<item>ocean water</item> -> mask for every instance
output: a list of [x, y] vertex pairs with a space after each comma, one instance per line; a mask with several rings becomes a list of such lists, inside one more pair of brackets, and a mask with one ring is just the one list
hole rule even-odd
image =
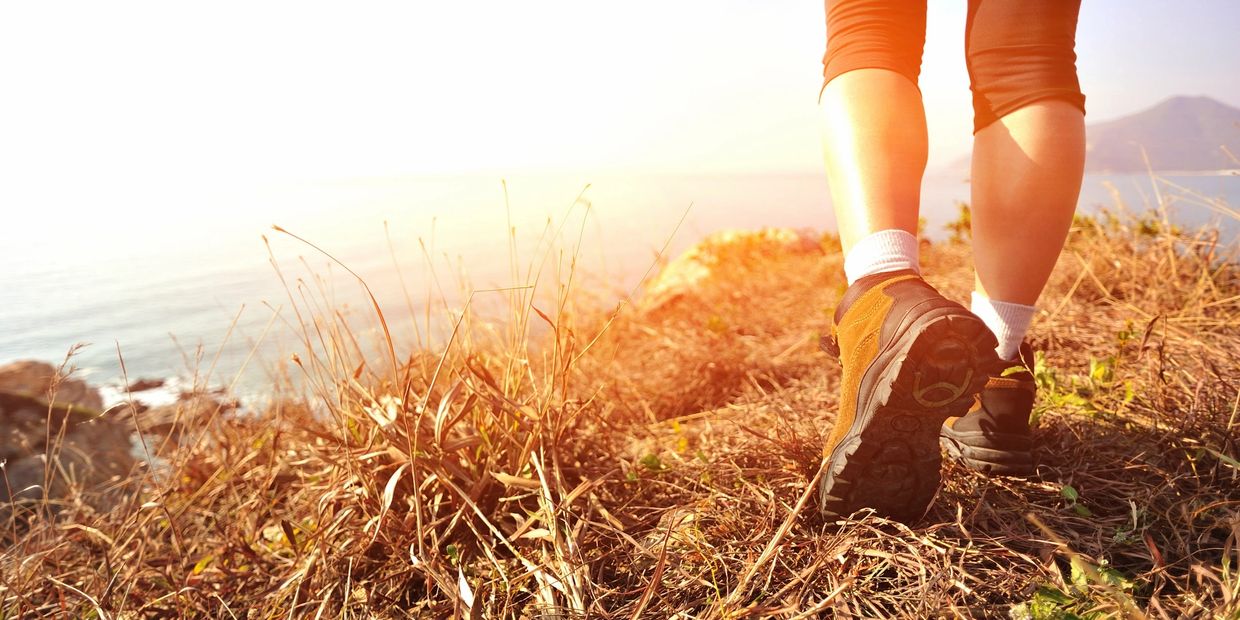
[[[498, 176], [411, 177], [263, 187], [218, 198], [219, 215], [200, 205], [190, 218], [154, 216], [128, 226], [102, 225], [98, 236], [68, 236], [9, 228], [0, 237], [0, 363], [29, 357], [58, 363], [75, 343], [87, 344], [72, 359], [80, 374], [118, 398], [122, 358], [128, 377], [177, 377], [180, 384], [230, 385], [241, 398], [262, 396], [280, 362], [301, 349], [294, 302], [329, 305], [354, 318], [363, 333], [376, 334], [367, 296], [355, 278], [317, 249], [269, 227], [276, 223], [328, 252], [367, 281], [404, 347], [414, 342], [417, 321], [428, 314], [461, 307], [467, 290], [502, 288], [530, 280], [526, 275], [543, 267], [542, 282], [551, 282], [576, 256], [577, 282], [604, 298], [623, 299], [662, 254], [673, 256], [714, 230], [768, 226], [834, 230], [828, 188], [821, 174], [782, 175], [624, 176], [513, 176], [503, 184]], [[1087, 213], [1122, 202], [1131, 211], [1142, 211], [1162, 200], [1170, 205], [1173, 219], [1185, 225], [1219, 223], [1225, 240], [1234, 242], [1240, 232], [1240, 220], [1219, 214], [1212, 200], [1240, 208], [1240, 176], [1172, 176], [1156, 183], [1146, 175], [1089, 175], [1083, 187], [1080, 209]], [[958, 201], [968, 200], [968, 186], [959, 179], [929, 176], [924, 187], [923, 212], [930, 238], [943, 238], [943, 225], [956, 217]], [[503, 293], [479, 293], [480, 308], [503, 299]], [[174, 197], [168, 199], [169, 214], [178, 208]]]

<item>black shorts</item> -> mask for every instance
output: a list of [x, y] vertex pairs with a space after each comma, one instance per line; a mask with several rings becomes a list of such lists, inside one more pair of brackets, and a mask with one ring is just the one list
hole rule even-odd
[[[1081, 93], [1076, 70], [1075, 36], [1080, 0], [969, 0], [965, 38], [966, 59], [973, 96], [975, 132], [1013, 111], [1036, 101], [1052, 99], [1068, 102], [1084, 111], [1085, 96]], [[880, 68], [900, 73], [917, 85], [925, 39], [927, 0], [826, 0], [827, 48], [824, 58], [824, 85], [838, 75], [861, 68]]]

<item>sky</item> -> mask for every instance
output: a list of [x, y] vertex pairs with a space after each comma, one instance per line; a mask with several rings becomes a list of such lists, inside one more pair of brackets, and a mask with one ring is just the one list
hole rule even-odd
[[[186, 207], [242, 212], [245, 201], [208, 201], [224, 188], [278, 182], [420, 174], [508, 174], [563, 171], [693, 173], [814, 172], [820, 169], [816, 106], [825, 36], [822, 3], [761, 0], [442, 2], [121, 2], [10, 2], [0, 5], [0, 182], [0, 238], [73, 216], [83, 229], [165, 212], [171, 196]], [[1079, 67], [1091, 121], [1107, 119], [1143, 109], [1173, 94], [1207, 95], [1240, 107], [1240, 1], [1085, 0], [1078, 36]], [[949, 163], [969, 149], [971, 112], [963, 59], [964, 0], [932, 1], [922, 83], [931, 133], [931, 168]]]

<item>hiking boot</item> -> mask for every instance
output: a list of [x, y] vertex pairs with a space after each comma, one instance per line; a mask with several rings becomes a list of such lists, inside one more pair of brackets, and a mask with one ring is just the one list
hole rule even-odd
[[1031, 428], [1029, 422], [1035, 398], [1036, 384], [1031, 370], [1034, 358], [1031, 348], [1026, 344], [1021, 344], [1019, 360], [1010, 363], [1011, 369], [990, 378], [966, 415], [947, 419], [941, 430], [941, 445], [949, 456], [970, 468], [983, 473], [1019, 476], [1028, 475], [1033, 469]]
[[835, 425], [824, 448], [826, 467], [818, 490], [822, 516], [829, 518], [872, 507], [879, 515], [910, 523], [924, 514], [940, 483], [941, 452], [938, 437], [945, 419], [963, 415], [997, 366], [996, 339], [980, 319], [960, 305], [944, 298], [912, 270], [867, 275], [846, 290], [835, 313], [833, 335], [824, 341], [824, 348], [841, 359], [842, 370], [840, 405]]

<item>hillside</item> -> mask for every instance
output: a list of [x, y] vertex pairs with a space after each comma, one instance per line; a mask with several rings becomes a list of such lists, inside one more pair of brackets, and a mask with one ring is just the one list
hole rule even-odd
[[[464, 313], [451, 345], [444, 351], [390, 351], [378, 326], [373, 334], [352, 333], [327, 299], [306, 302], [306, 344], [291, 368], [312, 378], [303, 397], [276, 399], [266, 411], [174, 417], [181, 432], [146, 440], [164, 464], [131, 475], [145, 486], [111, 510], [95, 508], [85, 487], [54, 503], [21, 502], [0, 523], [0, 617], [138, 617], [529, 618], [1086, 617], [1231, 618], [1240, 613], [1240, 447], [1237, 443], [1240, 361], [1240, 268], [1210, 232], [1167, 230], [1159, 217], [1122, 219], [1078, 219], [1030, 336], [1038, 351], [1037, 473], [1029, 478], [989, 477], [946, 464], [944, 485], [925, 519], [908, 527], [863, 513], [824, 523], [807, 500], [835, 409], [840, 367], [816, 346], [843, 286], [840, 255], [833, 237], [774, 231], [714, 235], [668, 265], [633, 306], [599, 308], [588, 289], [574, 289], [571, 265], [555, 277], [548, 296], [510, 290], [511, 317], [490, 323]], [[972, 281], [967, 245], [959, 240], [925, 247], [923, 262], [931, 282], [956, 299], [966, 298]]]
[[1202, 171], [1240, 168], [1240, 163], [1235, 158], [1240, 156], [1240, 110], [1206, 97], [1174, 97], [1141, 112], [1114, 120], [1090, 125], [1087, 130], [1087, 170], [1093, 172], [1145, 172], [1147, 167], [1141, 155], [1141, 148], [1145, 149], [1154, 170], [1177, 171]]

